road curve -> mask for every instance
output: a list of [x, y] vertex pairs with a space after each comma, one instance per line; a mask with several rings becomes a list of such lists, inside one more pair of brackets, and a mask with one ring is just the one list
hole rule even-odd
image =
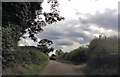
[[83, 67], [82, 66], [78, 66], [74, 65], [66, 64], [54, 61], [51, 60], [50, 62], [46, 67], [39, 75], [84, 75], [83, 71]]

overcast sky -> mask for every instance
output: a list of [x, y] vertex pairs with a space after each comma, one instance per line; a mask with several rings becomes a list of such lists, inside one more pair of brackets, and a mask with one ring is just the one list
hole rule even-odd
[[[60, 22], [49, 25], [43, 28], [45, 30], [42, 32], [37, 34], [36, 36], [40, 39], [48, 39], [53, 41], [54, 42], [53, 47], [56, 49], [61, 49], [65, 52], [68, 52], [74, 49], [79, 47], [79, 46], [88, 44], [90, 41], [94, 36], [98, 36], [101, 32], [103, 35], [110, 36], [117, 35], [118, 30], [118, 1], [120, 0], [69, 0], [58, 0], [58, 1], [60, 5], [59, 7], [60, 13], [61, 16], [65, 17], [65, 20]], [[24, 44], [31, 45], [37, 45], [32, 40], [28, 39], [24, 40], [21, 40], [19, 43], [19, 45], [26, 45]], [[43, 8], [43, 11], [49, 11], [49, 6], [46, 1], [47, 0], [44, 0], [43, 5], [42, 3]]]

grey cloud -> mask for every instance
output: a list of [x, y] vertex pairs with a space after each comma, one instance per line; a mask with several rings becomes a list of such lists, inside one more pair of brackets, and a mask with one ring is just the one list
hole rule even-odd
[[120, 31], [120, 14], [118, 14], [118, 31]]
[[[95, 34], [99, 34], [101, 32], [98, 30], [93, 30], [89, 28], [92, 24], [97, 24], [94, 26], [97, 26], [108, 29], [116, 30], [118, 25], [117, 24], [117, 15], [115, 14], [116, 12], [116, 10], [105, 9], [107, 10], [103, 13], [102, 14], [98, 12], [94, 15], [88, 14], [85, 15], [89, 18], [87, 19], [81, 19], [80, 21], [78, 20], [73, 19], [69, 20], [65, 20], [61, 22], [56, 23], [58, 24], [53, 24], [46, 27], [44, 27], [44, 31], [39, 34], [37, 34], [37, 37], [41, 39], [45, 39], [44, 38], [52, 40], [54, 43], [53, 47], [57, 49], [61, 49], [63, 45], [64, 46], [72, 46], [74, 42], [80, 43], [81, 44], [85, 44], [89, 43], [92, 38], [93, 40], [93, 36], [91, 35]], [[84, 31], [86, 31], [90, 33], [90, 35], [85, 34]], [[78, 39], [80, 38], [84, 39], [82, 40]], [[74, 27], [77, 25], [79, 27]], [[65, 40], [66, 39], [68, 40]]]
[[[77, 42], [81, 44], [88, 43], [90, 41], [91, 37], [90, 36], [86, 36], [83, 32], [84, 31], [90, 31], [90, 28], [89, 30], [88, 26], [81, 25], [81, 26], [77, 28], [73, 27], [76, 25], [80, 25], [79, 21], [77, 20], [67, 20], [65, 21], [64, 21], [60, 23], [59, 22], [56, 26], [56, 24], [50, 25], [46, 27], [45, 27], [43, 32], [37, 35], [38, 38], [45, 39], [43, 38], [49, 39], [53, 41], [55, 45], [60, 45], [58, 46], [67, 45], [73, 45], [73, 42]], [[83, 40], [78, 40], [78, 38], [83, 38]], [[69, 27], [69, 24], [71, 24], [73, 25]], [[64, 39], [69, 39], [67, 40], [62, 40]], [[68, 41], [69, 40], [71, 41]]]
[[[44, 28], [43, 27], [44, 31], [38, 34], [37, 33], [37, 37], [42, 39], [46, 38], [52, 40], [61, 39], [63, 36], [65, 38], [66, 35], [65, 32], [69, 32], [67, 33], [74, 31], [72, 27], [68, 27], [68, 25], [73, 25], [71, 26], [76, 25], [80, 24], [79, 23], [78, 21], [74, 20], [69, 20], [65, 21], [64, 23], [64, 21], [60, 23], [56, 24], [58, 25], [54, 24], [50, 25]], [[73, 24], [73, 22], [74, 22], [74, 23]], [[71, 31], [71, 29], [72, 29], [72, 30]]]
[[[85, 44], [89, 42], [91, 42], [89, 41], [93, 38], [89, 36], [86, 36], [84, 33], [80, 32], [82, 33], [78, 32], [71, 32], [73, 33], [69, 33], [68, 35], [65, 35], [72, 40], [76, 42], [79, 42], [81, 44]], [[83, 40], [79, 40], [78, 38], [83, 38]]]
[[100, 0], [96, 0], [94, 1], [98, 1]]
[[74, 25], [79, 25], [80, 24], [77, 20], [73, 19], [68, 21], [67, 20], [66, 24], [76, 26]]
[[48, 31], [46, 32], [45, 32], [37, 34], [37, 37], [42, 39], [46, 39], [44, 38], [51, 40], [61, 39], [60, 38], [59, 36], [62, 35], [62, 34], [56, 31]]
[[64, 41], [62, 42], [57, 43], [57, 45], [61, 45], [64, 46], [69, 45], [73, 45], [73, 43], [71, 42]]
[[97, 13], [94, 15], [87, 14], [86, 17], [87, 15], [87, 19], [81, 19], [80, 17], [80, 22], [86, 25], [87, 24], [95, 24], [99, 26], [100, 27], [102, 27], [108, 29], [112, 29], [117, 30], [118, 28], [118, 24], [117, 20], [119, 20], [117, 18], [118, 16], [116, 12], [118, 11], [114, 9], [115, 10], [107, 9], [106, 9], [104, 13], [95, 12]]
[[58, 49], [62, 49], [62, 46], [54, 44], [53, 47], [53, 48]]

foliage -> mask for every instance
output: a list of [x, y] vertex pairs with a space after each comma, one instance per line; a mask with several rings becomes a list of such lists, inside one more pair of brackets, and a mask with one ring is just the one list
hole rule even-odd
[[[12, 67], [13, 67], [15, 63], [16, 65], [16, 57], [22, 55], [21, 49], [20, 53], [19, 51], [20, 55], [15, 52], [18, 52], [19, 50], [18, 46], [17, 48], [18, 42], [20, 39], [20, 37], [27, 38], [23, 36], [24, 34], [28, 33], [29, 37], [36, 42], [37, 42], [37, 38], [35, 36], [36, 33], [43, 31], [42, 27], [46, 26], [47, 24], [51, 24], [53, 23], [61, 20], [64, 19], [64, 18], [60, 16], [58, 10], [55, 9], [58, 7], [58, 3], [57, 1], [53, 1], [51, 5], [51, 2], [52, 0], [48, 3], [50, 3], [51, 8], [51, 12], [42, 12], [41, 2], [3, 2], [2, 5], [2, 40], [3, 38], [2, 43], [3, 51], [2, 56], [3, 54], [2, 58], [3, 68]], [[41, 17], [42, 15], [44, 18], [43, 20]], [[26, 62], [28, 60], [27, 58]], [[29, 54], [28, 55], [29, 57]]]
[[62, 53], [62, 54], [57, 56], [57, 61], [67, 63], [75, 63], [73, 64], [85, 63], [87, 64], [85, 68], [85, 73], [88, 75], [117, 75], [118, 73], [118, 68], [119, 64], [118, 61], [120, 57], [119, 55], [118, 46], [118, 42], [120, 42], [120, 38], [119, 40], [118, 37], [114, 36], [113, 37], [103, 38], [94, 38], [90, 43], [88, 46], [88, 48], [80, 47], [70, 52]]
[[[16, 56], [17, 61], [19, 64], [37, 64], [38, 65], [41, 64], [41, 62], [47, 60], [46, 56], [47, 57], [47, 55], [44, 54], [41, 51], [39, 51], [39, 49], [35, 47], [32, 47], [32, 46], [28, 47], [27, 46], [24, 47], [24, 46], [23, 47], [20, 47], [21, 50], [16, 51], [16, 54], [17, 56]], [[22, 51], [21, 50], [22, 50]]]
[[[13, 2], [8, 3], [6, 2], [2, 4], [3, 8], [3, 26], [4, 28], [9, 27], [15, 27], [15, 28], [20, 30], [19, 33], [20, 34], [22, 33], [23, 34], [27, 32], [24, 30], [29, 29], [27, 30], [29, 33], [29, 37], [33, 38], [35, 33], [42, 31], [42, 28], [40, 28], [47, 25], [45, 24], [51, 24], [58, 21], [57, 20], [59, 21], [60, 18], [61, 20], [64, 19], [63, 17], [59, 16], [58, 12], [59, 14], [58, 10], [54, 9], [57, 7], [59, 6], [55, 4], [58, 4], [57, 0], [56, 2], [55, 0], [51, 6], [55, 6], [53, 7], [55, 8], [51, 7], [51, 10], [53, 10], [49, 13], [46, 12], [42, 13], [42, 9], [41, 4], [43, 3], [39, 2], [21, 2], [17, 3]], [[45, 18], [46, 19], [42, 19], [41, 16], [44, 16]], [[52, 21], [55, 20], [57, 21]], [[17, 31], [16, 29], [15, 31]]]
[[117, 67], [118, 69], [118, 38], [114, 36], [115, 37], [103, 38], [97, 38], [93, 39], [90, 43], [89, 48], [87, 55], [89, 59], [87, 65], [88, 70], [93, 72], [95, 73], [89, 73], [92, 74], [99, 74], [103, 75], [110, 74], [117, 74], [118, 72]]
[[[15, 57], [15, 63], [13, 63], [13, 66], [15, 67], [8, 67], [3, 69], [3, 74], [8, 74], [6, 75], [11, 74], [16, 75], [16, 74], [20, 75], [29, 74], [27, 75], [35, 74], [36, 71], [36, 73], [40, 70], [42, 69], [40, 68], [44, 68], [42, 66], [46, 65], [49, 61], [49, 57], [43, 53], [41, 52], [35, 47], [29, 46], [31, 47], [27, 46], [22, 46], [24, 47], [19, 47], [15, 53], [13, 54], [17, 55]], [[31, 74], [30, 72], [31, 70]]]
[[51, 40], [45, 39], [41, 39], [43, 40], [40, 40], [38, 45], [36, 46], [40, 49], [39, 50], [48, 55], [49, 52], [53, 52], [54, 50], [54, 48], [53, 47], [49, 48], [51, 44], [52, 46], [53, 42]]
[[46, 45], [48, 47], [54, 43], [50, 40], [46, 39], [43, 39], [39, 41], [39, 45]]
[[62, 54], [64, 52], [60, 49], [59, 49], [57, 50], [56, 50], [55, 54], [58, 55]]
[[50, 56], [50, 60], [56, 60], [56, 56], [57, 55], [53, 54]]
[[[14, 29], [16, 28], [11, 28], [7, 27], [9, 28], [2, 28], [2, 34], [3, 32], [2, 37], [3, 37], [2, 40], [3, 38], [2, 43], [2, 49], [3, 47], [2, 54], [2, 58], [3, 68], [6, 67], [11, 67], [15, 65], [13, 65], [15, 62], [15, 54], [14, 54], [17, 48], [17, 41], [19, 41], [15, 39], [18, 39], [19, 35], [17, 35], [17, 31], [15, 34]], [[16, 36], [13, 36], [14, 35]]]
[[68, 53], [63, 53], [59, 56], [57, 58], [58, 60], [62, 60], [71, 61], [73, 63], [77, 64], [82, 63], [87, 61], [87, 58], [86, 53], [88, 49], [89, 48], [82, 47], [80, 47]]

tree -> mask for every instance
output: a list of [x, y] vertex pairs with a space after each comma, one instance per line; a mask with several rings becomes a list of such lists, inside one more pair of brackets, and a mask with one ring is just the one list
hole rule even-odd
[[[2, 50], [3, 54], [2, 52], [3, 57], [2, 59], [3, 67], [14, 66], [13, 63], [14, 61], [15, 63], [15, 54], [14, 54], [17, 49], [17, 45], [19, 40], [20, 40], [20, 36], [21, 37], [26, 33], [28, 33], [30, 38], [36, 42], [37, 42], [37, 38], [34, 35], [39, 32], [43, 31], [42, 27], [46, 26], [47, 24], [51, 24], [53, 23], [61, 20], [64, 19], [64, 18], [60, 16], [58, 10], [55, 9], [58, 7], [58, 2], [53, 0], [53, 1], [51, 0], [49, 3], [51, 7], [51, 12], [42, 12], [42, 8], [41, 6], [42, 2], [13, 2], [7, 3], [9, 2], [3, 2], [2, 5], [2, 40], [3, 38], [2, 42], [3, 52]], [[45, 19], [42, 19], [41, 16], [44, 16]], [[36, 20], [37, 19], [39, 20]]]
[[52, 41], [47, 39], [42, 39], [44, 40], [40, 40], [38, 45], [37, 45], [40, 50], [41, 51], [48, 55], [49, 52], [53, 52], [54, 48], [53, 47], [49, 48], [51, 44], [52, 46], [53, 42]]
[[53, 52], [54, 50], [54, 48], [52, 46], [50, 49], [50, 52]]
[[39, 41], [39, 45], [44, 45], [48, 47], [54, 43], [50, 40], [46, 39], [43, 39]]
[[55, 51], [56, 55], [59, 55], [64, 52], [60, 49], [58, 49], [57, 51], [56, 49], [56, 53]]
[[56, 56], [57, 55], [53, 54], [50, 56], [50, 60], [56, 60]]

